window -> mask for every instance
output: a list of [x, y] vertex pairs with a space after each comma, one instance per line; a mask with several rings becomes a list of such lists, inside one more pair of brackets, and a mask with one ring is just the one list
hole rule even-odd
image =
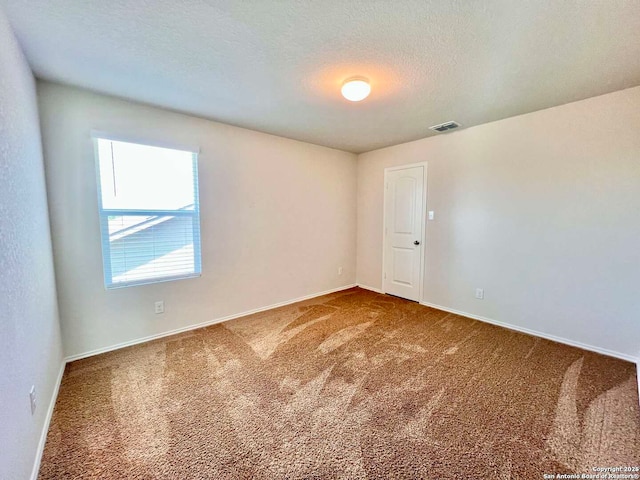
[[131, 143], [95, 137], [98, 167], [98, 189], [104, 274], [106, 288], [112, 288], [199, 276], [201, 272], [197, 161], [197, 154], [192, 152]]

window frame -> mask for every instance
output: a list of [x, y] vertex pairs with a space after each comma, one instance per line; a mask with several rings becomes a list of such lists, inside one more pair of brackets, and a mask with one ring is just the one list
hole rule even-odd
[[[92, 131], [91, 135], [94, 148], [94, 159], [96, 170], [96, 181], [98, 201], [98, 212], [100, 227], [100, 238], [102, 257], [104, 286], [107, 290], [201, 277], [202, 271], [199, 188], [199, 178], [198, 157], [201, 150], [189, 148], [172, 146], [133, 139], [129, 137], [109, 135], [103, 132]], [[102, 182], [100, 170], [100, 159], [98, 143], [100, 140], [135, 144], [141, 146], [177, 150], [190, 153], [192, 159], [194, 198], [194, 208], [190, 210], [163, 210], [151, 209], [147, 210], [121, 209], [103, 209]], [[108, 222], [110, 216], [184, 216], [191, 217], [193, 244], [194, 268], [193, 273], [148, 278], [114, 283], [111, 266], [111, 249], [109, 240], [109, 227]]]

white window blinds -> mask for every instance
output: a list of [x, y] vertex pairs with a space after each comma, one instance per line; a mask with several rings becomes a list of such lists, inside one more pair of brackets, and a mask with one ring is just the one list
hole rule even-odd
[[201, 272], [200, 230], [198, 192], [197, 153], [112, 140], [95, 137], [98, 167], [98, 190], [105, 286], [111, 288], [198, 276]]

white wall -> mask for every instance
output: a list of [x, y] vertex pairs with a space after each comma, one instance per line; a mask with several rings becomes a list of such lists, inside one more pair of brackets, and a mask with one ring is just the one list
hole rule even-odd
[[[47, 419], [47, 412], [56, 386], [62, 363], [62, 350], [59, 327], [40, 135], [34, 79], [3, 13], [0, 10], [0, 479], [29, 479], [37, 455], [39, 442]], [[35, 416], [31, 415], [29, 397], [30, 385], [36, 385], [37, 405]]]
[[[356, 193], [356, 155], [230, 126], [50, 83], [38, 84], [62, 328], [66, 354], [72, 356], [161, 333], [355, 283]], [[116, 289], [107, 291], [103, 283], [97, 202], [95, 164], [90, 133], [92, 129], [133, 136], [142, 140], [200, 147], [199, 168], [203, 273], [201, 278]], [[154, 315], [153, 302], [165, 300], [165, 314]], [[337, 273], [338, 266], [345, 268], [341, 277]]]
[[[435, 210], [435, 220], [427, 223], [425, 279], [423, 301], [567, 339], [630, 357], [640, 356], [640, 87], [598, 97], [455, 132], [362, 154], [358, 160], [358, 200], [357, 283], [381, 289], [382, 263], [383, 181], [384, 167], [428, 161], [428, 210]], [[485, 300], [474, 299], [475, 287], [485, 288]]]

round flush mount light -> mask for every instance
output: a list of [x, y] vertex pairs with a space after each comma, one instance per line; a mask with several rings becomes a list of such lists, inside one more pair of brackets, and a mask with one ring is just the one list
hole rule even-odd
[[360, 77], [354, 77], [346, 80], [343, 85], [341, 91], [343, 96], [348, 100], [354, 102], [360, 101], [366, 98], [370, 94], [371, 88], [368, 79]]

